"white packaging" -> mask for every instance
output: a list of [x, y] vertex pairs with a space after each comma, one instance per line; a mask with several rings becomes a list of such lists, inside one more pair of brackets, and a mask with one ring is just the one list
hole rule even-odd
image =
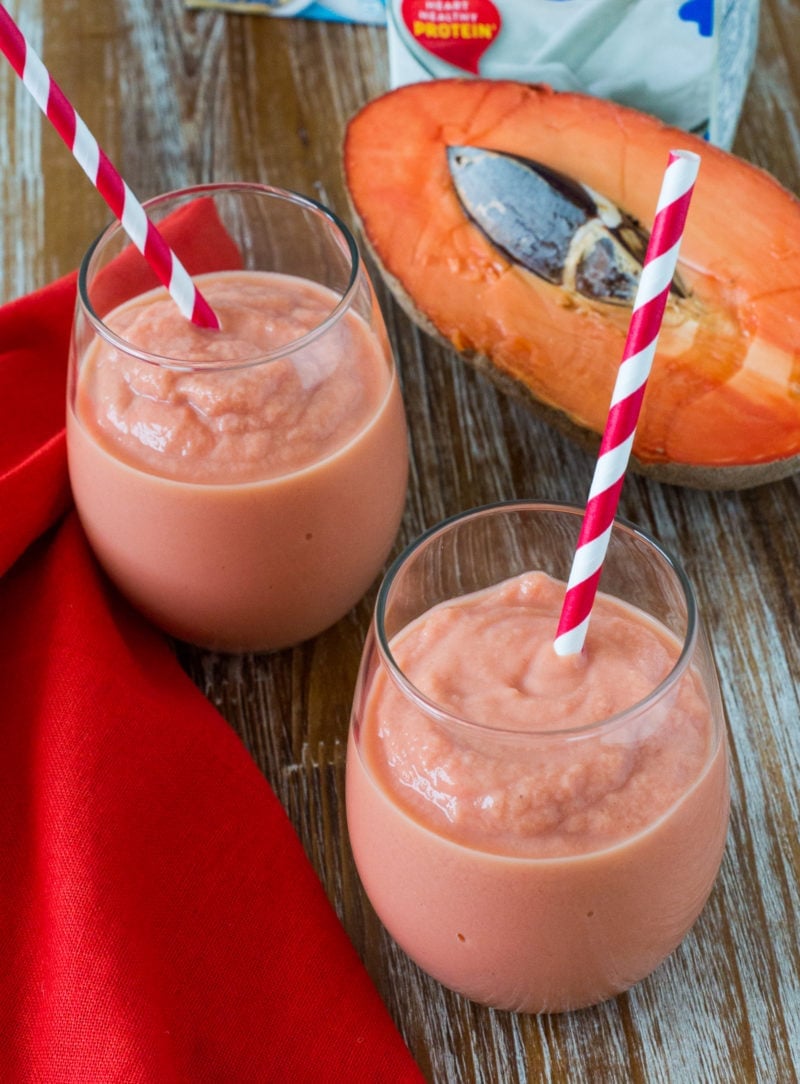
[[559, 90], [577, 91], [629, 105], [697, 134], [726, 149], [732, 144], [755, 54], [758, 32], [759, 0], [388, 0], [388, 25], [391, 86], [434, 78], [473, 76], [547, 83]]

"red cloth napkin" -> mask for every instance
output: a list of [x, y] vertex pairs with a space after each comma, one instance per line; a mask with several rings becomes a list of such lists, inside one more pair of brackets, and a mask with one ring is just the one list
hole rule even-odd
[[76, 281], [72, 276], [0, 310], [0, 616], [0, 1079], [5, 1082], [160, 1084], [209, 1082], [412, 1082], [422, 1078], [324, 893], [284, 811], [234, 732], [182, 672], [165, 640], [131, 611], [99, 574], [69, 501], [63, 430], [66, 358]]

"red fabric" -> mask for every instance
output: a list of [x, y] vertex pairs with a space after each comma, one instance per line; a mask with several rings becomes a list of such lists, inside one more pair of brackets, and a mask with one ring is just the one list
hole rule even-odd
[[4, 1082], [167, 1084], [291, 1082], [410, 1082], [422, 1079], [343, 929], [276, 798], [235, 734], [181, 670], [164, 639], [135, 615], [98, 574], [69, 501], [63, 428], [66, 357], [75, 286], [74, 275], [0, 310], [0, 573], [0, 833], [0, 1078]]

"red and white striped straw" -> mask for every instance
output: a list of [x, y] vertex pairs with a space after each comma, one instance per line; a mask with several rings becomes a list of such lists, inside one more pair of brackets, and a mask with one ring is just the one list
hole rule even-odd
[[641, 406], [675, 269], [689, 207], [700, 162], [699, 156], [691, 152], [678, 150], [670, 152], [639, 283], [622, 358], [600, 447], [554, 643], [555, 652], [563, 656], [580, 653], [583, 647], [630, 455]]
[[41, 110], [52, 124], [121, 224], [126, 233], [141, 253], [187, 319], [201, 327], [217, 329], [219, 324], [216, 314], [198, 290], [185, 268], [154, 225], [148, 218], [144, 209], [109, 160], [4, 6], [0, 3], [0, 48]]

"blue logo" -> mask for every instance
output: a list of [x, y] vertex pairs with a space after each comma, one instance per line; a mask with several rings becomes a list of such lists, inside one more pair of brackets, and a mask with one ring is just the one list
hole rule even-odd
[[686, 0], [679, 9], [678, 14], [680, 19], [687, 22], [696, 22], [701, 37], [711, 37], [713, 32], [713, 0]]
[[[679, 18], [683, 21], [696, 23], [701, 37], [711, 37], [713, 33], [714, 11], [714, 0], [686, 0], [681, 5], [678, 11]], [[569, 0], [553, 0], [553, 2], [569, 2]]]

